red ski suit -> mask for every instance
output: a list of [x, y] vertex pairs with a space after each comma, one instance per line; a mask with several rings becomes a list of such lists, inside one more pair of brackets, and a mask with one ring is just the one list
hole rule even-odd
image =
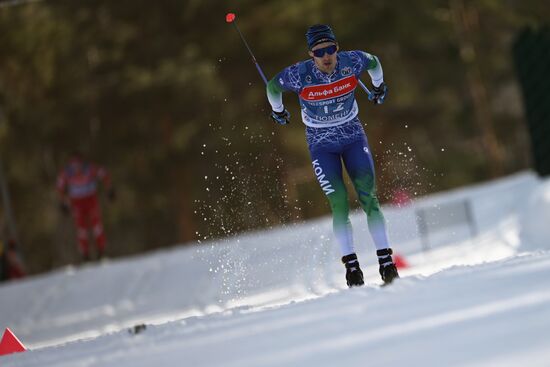
[[83, 256], [89, 256], [88, 231], [91, 229], [95, 238], [97, 249], [100, 255], [103, 254], [106, 240], [102, 223], [101, 214], [98, 198], [97, 189], [100, 180], [108, 191], [111, 187], [111, 183], [110, 176], [104, 167], [100, 166], [77, 159], [72, 159], [68, 165], [59, 173], [57, 181], [57, 189], [64, 203], [70, 202], [72, 214], [76, 225], [78, 242], [80, 251]]

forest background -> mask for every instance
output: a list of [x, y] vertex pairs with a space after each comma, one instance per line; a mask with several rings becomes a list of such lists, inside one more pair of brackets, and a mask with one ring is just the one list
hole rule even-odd
[[[10, 192], [21, 252], [31, 274], [76, 261], [77, 251], [71, 219], [61, 213], [55, 188], [56, 176], [75, 149], [110, 169], [118, 198], [112, 205], [103, 199], [104, 217], [110, 258], [182, 243], [193, 243], [226, 237], [249, 230], [285, 225], [328, 214], [329, 208], [311, 168], [297, 98], [289, 93], [284, 100], [293, 117], [290, 126], [278, 126], [270, 120], [264, 86], [235, 30], [225, 22], [225, 13], [232, 11], [268, 78], [292, 63], [308, 58], [304, 34], [309, 24], [331, 23], [342, 49], [367, 51], [380, 57], [390, 91], [386, 104], [374, 107], [360, 89], [356, 94], [376, 164], [379, 196], [383, 203], [391, 203], [396, 193], [403, 190], [413, 197], [499, 177], [532, 167], [530, 145], [512, 53], [513, 43], [521, 29], [541, 27], [550, 21], [550, 8], [544, 0], [468, 0], [364, 1], [291, 0], [222, 2], [209, 0], [111, 1], [99, 0], [0, 1], [0, 160]], [[10, 236], [3, 208], [0, 217], [5, 237]], [[363, 78], [368, 86], [371, 81], [366, 73]]]

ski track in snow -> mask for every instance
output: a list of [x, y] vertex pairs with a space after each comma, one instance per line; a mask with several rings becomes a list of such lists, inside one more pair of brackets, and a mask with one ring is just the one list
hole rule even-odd
[[[0, 358], [0, 366], [219, 366], [338, 366], [361, 363], [371, 366], [550, 366], [550, 251], [522, 252], [518, 225], [519, 201], [540, 184], [531, 174], [521, 174], [500, 181], [425, 198], [414, 205], [432, 205], [465, 197], [472, 198], [481, 232], [475, 239], [457, 239], [454, 230], [448, 232], [445, 240], [428, 252], [421, 252], [419, 238], [401, 233], [414, 227], [413, 208], [386, 210], [392, 239], [400, 239], [396, 250], [405, 255], [412, 267], [401, 271], [402, 279], [389, 287], [380, 288], [375, 258], [360, 212], [352, 216], [357, 242], [367, 244], [358, 248], [365, 269], [366, 286], [349, 290], [345, 287], [342, 268], [330, 235], [330, 217], [268, 232], [249, 233], [211, 246], [185, 247], [76, 269], [71, 267], [24, 281], [0, 286], [0, 327], [9, 327], [32, 350]], [[127, 327], [147, 322], [147, 329], [136, 335], [129, 333]]]

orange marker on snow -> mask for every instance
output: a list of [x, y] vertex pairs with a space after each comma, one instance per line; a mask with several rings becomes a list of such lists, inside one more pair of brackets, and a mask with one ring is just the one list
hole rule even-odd
[[393, 257], [393, 259], [394, 263], [398, 270], [399, 269], [404, 269], [409, 267], [409, 265], [408, 263], [402, 255], [396, 254], [394, 252]]
[[8, 327], [6, 329], [0, 342], [0, 356], [9, 354], [13, 353], [22, 352], [27, 350], [25, 347], [12, 332]]

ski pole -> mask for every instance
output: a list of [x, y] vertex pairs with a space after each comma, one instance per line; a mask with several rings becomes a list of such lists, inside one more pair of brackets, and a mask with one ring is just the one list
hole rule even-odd
[[359, 78], [358, 81], [359, 84], [366, 93], [367, 93], [369, 101], [370, 99], [371, 101], [373, 97], [371, 92]]
[[226, 16], [226, 22], [228, 23], [232, 23], [249, 52], [256, 67], [265, 84], [266, 84], [267, 86], [268, 82], [263, 72], [252, 51], [244, 37], [238, 27], [235, 19], [236, 17], [234, 13], [228, 13]]

